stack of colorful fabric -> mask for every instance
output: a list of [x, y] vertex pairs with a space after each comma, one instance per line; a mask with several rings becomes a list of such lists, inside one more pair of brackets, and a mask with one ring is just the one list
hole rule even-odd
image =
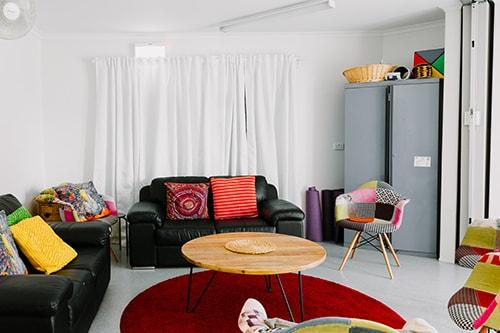
[[47, 189], [41, 192], [35, 199], [38, 202], [59, 204], [60, 215], [62, 221], [73, 222], [73, 221], [82, 222], [99, 219], [110, 215], [110, 209], [105, 201], [95, 188], [93, 183], [90, 181], [88, 182], [79, 184], [69, 183], [65, 183], [59, 186]]
[[461, 244], [456, 251], [455, 260], [458, 265], [469, 268], [474, 268], [474, 267], [482, 255], [491, 252], [500, 252], [500, 220], [475, 220], [469, 227]]
[[[472, 330], [476, 328], [475, 322], [483, 322], [485, 327], [498, 330], [500, 329], [500, 310], [495, 299], [500, 292], [500, 253], [495, 252], [483, 255], [473, 269], [472, 273], [463, 287], [451, 297], [448, 305], [448, 309], [451, 319], [461, 328], [467, 330]], [[487, 314], [487, 319], [482, 316]]]

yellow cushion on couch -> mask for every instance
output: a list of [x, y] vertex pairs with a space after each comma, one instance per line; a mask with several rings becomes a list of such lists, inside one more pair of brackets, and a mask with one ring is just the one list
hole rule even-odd
[[10, 228], [17, 244], [23, 253], [28, 259], [34, 268], [48, 275], [49, 274], [59, 271], [77, 256], [77, 252], [62, 240], [44, 220], [39, 216], [35, 216], [24, 220], [15, 225]]

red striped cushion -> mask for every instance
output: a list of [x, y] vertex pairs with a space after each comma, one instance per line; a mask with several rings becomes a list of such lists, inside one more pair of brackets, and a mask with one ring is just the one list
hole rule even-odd
[[242, 177], [226, 178], [211, 178], [211, 184], [213, 196], [215, 219], [220, 220], [235, 218], [254, 217], [258, 216], [256, 195], [255, 182], [255, 176], [240, 176]]

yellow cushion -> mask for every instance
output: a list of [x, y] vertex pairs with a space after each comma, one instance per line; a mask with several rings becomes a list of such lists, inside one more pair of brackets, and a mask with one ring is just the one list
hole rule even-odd
[[23, 253], [28, 259], [34, 268], [48, 275], [49, 274], [59, 271], [77, 256], [77, 252], [62, 240], [44, 220], [38, 216], [26, 219], [11, 227], [12, 233], [17, 244]]

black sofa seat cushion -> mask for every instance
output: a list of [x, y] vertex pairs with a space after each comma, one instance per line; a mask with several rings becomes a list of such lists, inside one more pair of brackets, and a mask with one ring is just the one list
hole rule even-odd
[[106, 248], [86, 247], [75, 247], [75, 251], [79, 254], [76, 258], [65, 267], [65, 269], [76, 270], [85, 270], [89, 272], [95, 280], [97, 275], [105, 268], [109, 261], [108, 255], [109, 255]]
[[31, 316], [35, 317], [52, 316], [61, 310], [61, 306], [69, 300], [73, 292], [73, 286], [69, 280], [58, 276], [52, 275], [48, 276], [39, 274], [41, 275], [24, 275], [0, 276], [0, 313], [4, 316]]
[[217, 233], [238, 232], [275, 232], [276, 228], [268, 223], [264, 220], [259, 218], [249, 218], [245, 219], [237, 219], [219, 220], [215, 222], [215, 226]]
[[63, 269], [54, 275], [66, 277], [71, 280], [73, 287], [73, 291], [72, 296], [68, 302], [70, 317], [71, 326], [72, 325], [77, 322], [86, 306], [91, 301], [94, 288], [94, 279], [89, 271], [85, 270], [73, 269]]
[[210, 220], [175, 220], [177, 221], [167, 220], [163, 225], [163, 226], [155, 231], [156, 243], [159, 246], [182, 245], [191, 240], [200, 237], [213, 234], [216, 232], [213, 222]]

